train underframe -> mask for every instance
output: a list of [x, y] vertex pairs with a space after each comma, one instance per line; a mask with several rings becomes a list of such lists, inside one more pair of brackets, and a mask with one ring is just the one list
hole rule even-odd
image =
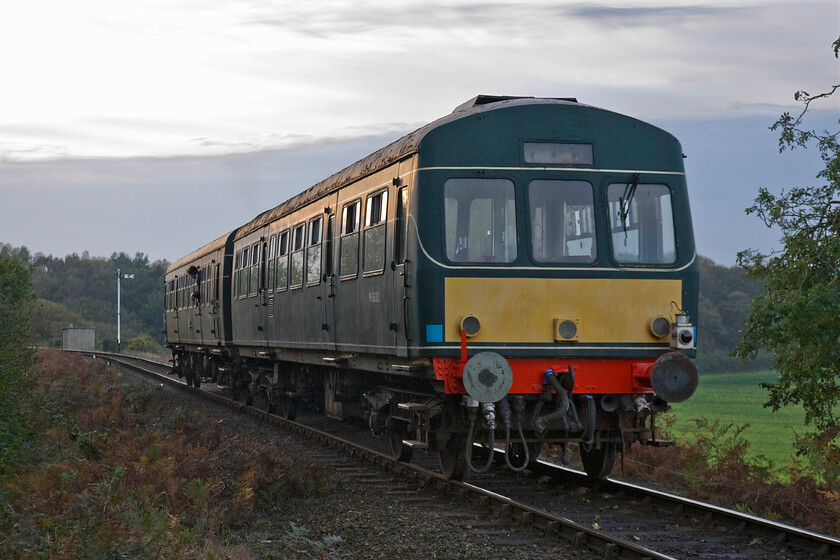
[[508, 469], [522, 471], [534, 463], [546, 444], [558, 445], [562, 450], [561, 460], [565, 465], [571, 463], [570, 444], [576, 444], [584, 470], [593, 478], [603, 478], [610, 473], [617, 455], [628, 451], [633, 443], [664, 446], [672, 443], [654, 439], [656, 412], [664, 410], [666, 405], [648, 395], [598, 395], [559, 395], [553, 392], [546, 395], [521, 394], [507, 395], [495, 403], [480, 403], [466, 395], [431, 395], [421, 402], [397, 390], [380, 387], [375, 393], [364, 395], [368, 405], [366, 416], [372, 431], [389, 440], [392, 457], [409, 461], [415, 449], [431, 450], [439, 453], [442, 472], [448, 477], [462, 479], [471, 471], [482, 472], [489, 469], [497, 454], [490, 451], [504, 450], [503, 459]]
[[618, 455], [628, 452], [633, 443], [662, 446], [673, 443], [655, 439], [655, 416], [666, 409], [668, 404], [648, 392], [633, 394], [574, 394], [574, 371], [546, 376], [542, 392], [529, 394], [506, 394], [495, 402], [480, 402], [466, 394], [444, 393], [444, 383], [430, 374], [426, 377], [417, 374], [417, 366], [392, 366], [415, 370], [413, 375], [356, 369], [352, 360], [320, 357], [321, 363], [280, 361], [273, 357], [236, 357], [225, 353], [177, 347], [172, 348], [173, 373], [185, 378], [188, 385], [199, 387], [202, 383], [212, 383], [231, 392], [236, 400], [291, 420], [303, 409], [343, 420], [354, 418], [363, 420], [377, 436], [388, 441], [392, 457], [409, 462], [415, 450], [439, 453], [441, 471], [449, 478], [464, 479], [470, 471], [481, 472], [490, 468], [498, 450], [504, 450], [504, 464], [514, 471], [524, 470], [534, 463], [546, 444], [562, 448], [561, 462], [571, 462], [570, 445], [576, 445], [584, 469], [590, 477], [601, 478], [609, 474]]

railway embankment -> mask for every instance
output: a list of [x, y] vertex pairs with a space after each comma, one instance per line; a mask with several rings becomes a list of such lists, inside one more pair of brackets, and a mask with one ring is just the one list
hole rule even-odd
[[517, 529], [501, 524], [497, 527], [473, 514], [444, 511], [437, 501], [419, 500], [371, 481], [344, 458], [330, 455], [292, 434], [268, 430], [252, 418], [135, 375], [122, 374], [106, 359], [90, 359], [49, 349], [39, 354], [39, 431], [22, 461], [4, 466], [0, 478], [0, 496], [2, 500], [0, 554], [3, 558], [89, 558], [93, 557], [263, 559], [278, 558], [578, 558], [577, 553], [563, 549], [557, 542], [523, 546]]

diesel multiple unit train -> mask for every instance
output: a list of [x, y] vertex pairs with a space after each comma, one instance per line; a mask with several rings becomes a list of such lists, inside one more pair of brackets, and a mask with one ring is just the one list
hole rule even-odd
[[241, 400], [291, 419], [302, 405], [337, 419], [360, 418], [389, 443], [393, 457], [409, 460], [414, 449], [439, 453], [442, 472], [455, 479], [488, 468], [495, 457], [490, 448], [504, 448], [507, 467], [521, 471], [537, 458], [544, 444], [562, 445], [564, 461], [569, 459], [568, 444], [575, 444], [588, 475], [602, 478], [631, 444], [666, 444], [654, 437], [655, 414], [693, 395], [699, 376], [694, 364], [698, 294], [698, 271], [681, 146], [673, 136], [645, 122], [568, 99], [478, 96], [447, 115], [388, 145], [175, 262], [166, 273], [164, 323], [174, 371], [196, 387], [204, 380], [229, 389]]

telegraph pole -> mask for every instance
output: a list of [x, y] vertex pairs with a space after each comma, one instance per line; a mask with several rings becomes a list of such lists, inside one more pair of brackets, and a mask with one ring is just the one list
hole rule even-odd
[[120, 284], [122, 278], [129, 279], [133, 279], [135, 274], [128, 274], [122, 275], [119, 268], [117, 270], [117, 353], [120, 354], [121, 332], [121, 304], [120, 306], [121, 292]]

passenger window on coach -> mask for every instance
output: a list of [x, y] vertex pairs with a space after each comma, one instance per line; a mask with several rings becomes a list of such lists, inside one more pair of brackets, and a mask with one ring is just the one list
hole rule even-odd
[[671, 264], [676, 262], [676, 251], [674, 225], [670, 189], [664, 184], [611, 184], [608, 188], [608, 197], [613, 250], [613, 255], [617, 263], [652, 264]]
[[250, 253], [247, 247], [241, 251], [240, 273], [239, 294], [240, 297], [246, 297], [248, 293], [249, 281], [250, 276], [249, 257]]
[[251, 248], [251, 265], [250, 270], [249, 293], [251, 295], [256, 295], [259, 287], [259, 259], [260, 253], [259, 248], [259, 244], [254, 244]]
[[290, 288], [297, 288], [301, 287], [303, 283], [303, 276], [304, 256], [303, 252], [305, 232], [305, 225], [302, 224], [295, 227], [292, 234], [292, 251], [290, 261]]
[[276, 245], [276, 236], [272, 235], [270, 238], [269, 246], [268, 265], [268, 284], [267, 289], [272, 292], [275, 288], [275, 267]]
[[241, 253], [236, 251], [234, 259], [233, 284], [233, 296], [234, 298], [238, 297], [239, 290], [240, 272], [240, 265]]
[[383, 271], [385, 266], [386, 234], [387, 202], [387, 190], [368, 197], [365, 218], [363, 269], [363, 273], [375, 273]]
[[517, 240], [515, 198], [514, 184], [508, 179], [471, 179], [448, 179], [444, 185], [444, 214], [446, 238], [446, 258], [452, 262], [471, 263], [511, 263], [517, 258]]
[[321, 245], [323, 218], [319, 217], [309, 222], [309, 236], [306, 253], [306, 279], [307, 285], [315, 285], [320, 282], [321, 272], [321, 261], [322, 249]]
[[276, 260], [276, 290], [284, 290], [287, 288], [288, 268], [288, 250], [289, 232], [287, 231], [279, 235], [278, 239], [278, 245], [277, 250], [278, 256]]
[[339, 273], [341, 279], [355, 278], [358, 274], [359, 252], [359, 236], [361, 200], [345, 205], [342, 211], [341, 228]]
[[596, 251], [593, 191], [590, 183], [581, 181], [536, 180], [529, 183], [529, 196], [531, 236], [533, 257], [538, 262], [548, 263], [579, 262], [591, 263], [595, 261]]

